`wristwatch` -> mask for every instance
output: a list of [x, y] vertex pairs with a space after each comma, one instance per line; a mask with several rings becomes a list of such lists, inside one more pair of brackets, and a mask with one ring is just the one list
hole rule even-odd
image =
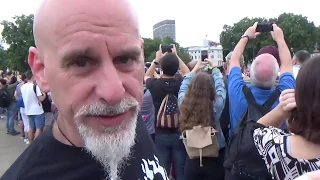
[[249, 41], [250, 39], [251, 38], [247, 35], [245, 34], [240, 37], [242, 38], [246, 38], [244, 37], [248, 38]]
[[154, 60], [153, 62], [155, 65], [159, 65], [159, 63]]

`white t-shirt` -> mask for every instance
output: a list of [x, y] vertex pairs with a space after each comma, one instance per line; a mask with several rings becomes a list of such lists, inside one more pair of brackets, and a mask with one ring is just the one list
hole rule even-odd
[[25, 114], [28, 115], [40, 115], [44, 113], [41, 102], [39, 101], [38, 97], [43, 95], [42, 94], [41, 91], [39, 87], [40, 86], [36, 86], [36, 93], [37, 93], [36, 95], [33, 88], [34, 84], [32, 83], [27, 83], [23, 85], [22, 84], [21, 89], [22, 97], [24, 102], [25, 110]]
[[293, 73], [295, 80], [299, 72], [300, 68], [300, 66], [296, 65], [297, 66], [293, 66]]

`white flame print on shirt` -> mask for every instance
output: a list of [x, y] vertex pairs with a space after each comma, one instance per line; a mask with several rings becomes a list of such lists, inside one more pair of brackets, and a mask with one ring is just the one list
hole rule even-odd
[[[155, 155], [154, 158], [156, 160], [152, 160], [146, 159], [148, 160], [142, 159], [142, 161], [141, 166], [144, 173], [145, 173], [144, 180], [153, 180], [156, 174], [157, 175], [161, 175], [163, 180], [169, 180], [169, 178], [167, 176], [165, 169], [161, 166], [160, 166], [158, 158]], [[148, 167], [152, 167], [151, 169]]]

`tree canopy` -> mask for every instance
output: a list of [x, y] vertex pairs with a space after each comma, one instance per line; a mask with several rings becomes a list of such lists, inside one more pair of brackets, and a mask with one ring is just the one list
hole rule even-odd
[[[248, 27], [252, 26], [255, 22], [264, 23], [276, 23], [283, 30], [286, 41], [289, 48], [291, 48], [295, 52], [299, 50], [304, 49], [312, 52], [314, 49], [315, 42], [319, 42], [320, 38], [320, 27], [316, 27], [313, 22], [310, 22], [305, 16], [288, 13], [283, 13], [277, 18], [266, 19], [264, 18], [250, 18], [246, 17], [242, 19], [238, 22], [232, 25], [224, 25], [223, 30], [220, 35], [220, 42], [222, 46], [225, 50], [233, 50], [235, 46], [238, 42], [241, 36], [245, 32]], [[246, 61], [253, 59], [261, 47], [269, 45], [276, 45], [269, 33], [263, 33], [254, 40], [250, 41], [248, 44], [244, 54]]]
[[8, 44], [9, 46], [5, 53], [6, 53], [4, 64], [14, 70], [22, 71], [26, 71], [29, 67], [27, 62], [28, 56], [28, 50], [30, 46], [35, 46], [33, 35], [33, 21], [34, 15], [25, 16], [27, 15], [22, 15], [20, 16], [15, 16], [13, 22], [7, 21], [2, 21], [1, 24], [4, 27], [2, 32], [2, 36], [4, 43]]

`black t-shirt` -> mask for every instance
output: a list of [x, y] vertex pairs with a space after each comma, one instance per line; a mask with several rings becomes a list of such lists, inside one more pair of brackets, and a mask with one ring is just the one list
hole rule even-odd
[[[177, 97], [178, 97], [178, 93], [181, 85], [182, 79], [170, 78], [148, 78], [146, 82], [146, 86], [149, 90], [152, 96], [153, 102], [155, 109], [155, 125], [157, 121], [157, 115], [160, 107], [163, 100], [167, 94], [172, 94]], [[157, 134], [175, 133], [179, 132], [178, 129], [160, 128], [155, 127], [156, 133]]]
[[[105, 179], [105, 175], [103, 171], [103, 167], [89, 154], [82, 148], [65, 145], [58, 141], [53, 137], [52, 130], [48, 129], [29, 146], [6, 172], [0, 179], [3, 180], [38, 180], [42, 179], [49, 180], [100, 180]], [[142, 117], [139, 115], [136, 133], [137, 133], [136, 142], [132, 150], [133, 154], [123, 171], [120, 179], [125, 180], [137, 180], [152, 179], [159, 180], [168, 179], [164, 169], [160, 166], [157, 165], [158, 161], [154, 144], [146, 130], [142, 121]]]

